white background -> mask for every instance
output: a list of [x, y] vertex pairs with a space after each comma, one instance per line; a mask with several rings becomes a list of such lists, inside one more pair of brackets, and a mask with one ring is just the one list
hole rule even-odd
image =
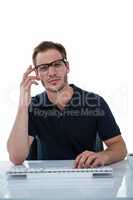
[[[19, 86], [23, 73], [31, 62], [31, 55], [34, 47], [43, 40], [50, 40], [61, 43], [66, 47], [71, 70], [69, 76], [69, 81], [86, 90], [101, 94], [108, 103], [120, 128], [127, 145], [129, 152], [133, 152], [133, 126], [132, 107], [133, 97], [132, 82], [133, 54], [133, 0], [74, 0], [34, 0], [30, 1], [26, 0], [0, 0], [0, 95], [0, 160], [8, 160], [8, 155], [6, 149], [6, 142], [14, 122], [17, 109], [19, 94]], [[40, 86], [33, 86], [32, 91], [33, 96], [44, 89]]]

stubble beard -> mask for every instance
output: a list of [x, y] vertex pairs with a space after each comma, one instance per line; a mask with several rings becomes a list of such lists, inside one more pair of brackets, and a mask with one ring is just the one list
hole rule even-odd
[[41, 80], [42, 84], [45, 88], [47, 92], [57, 93], [64, 89], [64, 87], [68, 84], [67, 73], [64, 77], [64, 80], [62, 84], [59, 88], [56, 89], [48, 87], [45, 85], [44, 81]]

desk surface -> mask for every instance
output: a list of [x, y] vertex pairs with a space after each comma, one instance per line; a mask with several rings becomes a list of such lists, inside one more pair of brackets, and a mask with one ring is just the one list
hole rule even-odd
[[[110, 166], [114, 168], [114, 174], [112, 178], [72, 178], [62, 178], [30, 179], [19, 177], [13, 178], [9, 178], [5, 175], [6, 171], [13, 165], [9, 162], [0, 162], [0, 198], [11, 199], [20, 199], [18, 198], [27, 199], [44, 199], [51, 200], [55, 199], [62, 200], [72, 199], [79, 200], [93, 198], [97, 199], [101, 198], [102, 199], [119, 199], [124, 198], [126, 199], [133, 198], [133, 171], [130, 169], [126, 160], [116, 163]], [[73, 161], [31, 161], [27, 162], [26, 160], [26, 164], [32, 167], [41, 167], [45, 166], [50, 167], [72, 167]]]

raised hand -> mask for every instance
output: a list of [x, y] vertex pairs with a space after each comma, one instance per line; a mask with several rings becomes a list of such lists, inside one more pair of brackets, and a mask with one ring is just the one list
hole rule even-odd
[[20, 107], [24, 107], [28, 108], [29, 105], [31, 101], [31, 86], [32, 84], [37, 85], [38, 85], [37, 80], [38, 80], [40, 79], [36, 76], [30, 75], [31, 72], [35, 71], [35, 68], [32, 68], [31, 64], [23, 75], [23, 77], [22, 81], [20, 85], [20, 98], [19, 105]]

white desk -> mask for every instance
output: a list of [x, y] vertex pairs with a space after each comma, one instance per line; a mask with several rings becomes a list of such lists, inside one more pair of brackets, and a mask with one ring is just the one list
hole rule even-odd
[[[133, 199], [133, 173], [130, 169], [126, 160], [125, 160], [118, 163], [111, 165], [114, 170], [114, 174], [113, 178], [57, 178], [39, 179], [16, 178], [7, 178], [5, 172], [10, 168], [11, 164], [10, 162], [0, 162], [0, 199], [32, 199], [61, 200], [73, 199], [77, 200], [88, 199], [100, 199], [98, 198], [105, 199]], [[62, 166], [71, 167], [73, 162], [74, 161], [31, 161], [26, 163], [32, 167], [34, 166], [41, 167], [39, 166], [56, 167], [64, 167]]]

